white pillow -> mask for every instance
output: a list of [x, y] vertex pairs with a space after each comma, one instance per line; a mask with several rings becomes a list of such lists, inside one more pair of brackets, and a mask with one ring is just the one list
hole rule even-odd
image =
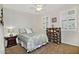
[[27, 31], [23, 28], [19, 28], [18, 30], [20, 34], [25, 33], [27, 33]]
[[27, 34], [32, 33], [33, 33], [32, 29], [30, 28], [25, 28], [25, 29], [27, 33]]

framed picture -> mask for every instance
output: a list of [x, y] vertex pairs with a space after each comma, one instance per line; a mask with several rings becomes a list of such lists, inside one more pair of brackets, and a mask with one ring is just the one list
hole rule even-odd
[[52, 23], [57, 22], [57, 17], [53, 17], [55, 18], [52, 18]]

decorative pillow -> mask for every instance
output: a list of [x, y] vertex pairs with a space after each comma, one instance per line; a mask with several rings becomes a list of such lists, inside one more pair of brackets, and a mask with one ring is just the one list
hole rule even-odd
[[27, 33], [27, 34], [32, 33], [33, 33], [32, 29], [30, 28], [25, 28], [25, 29]]
[[25, 33], [27, 33], [27, 31], [23, 28], [19, 28], [18, 30], [20, 34]]

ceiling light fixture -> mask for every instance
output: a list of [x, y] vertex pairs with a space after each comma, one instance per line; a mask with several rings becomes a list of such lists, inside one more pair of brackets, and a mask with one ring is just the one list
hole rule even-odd
[[43, 9], [43, 5], [38, 4], [37, 6], [36, 4], [36, 9], [37, 11], [41, 11]]

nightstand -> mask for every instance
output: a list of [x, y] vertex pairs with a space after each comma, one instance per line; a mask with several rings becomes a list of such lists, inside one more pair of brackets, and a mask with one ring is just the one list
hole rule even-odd
[[10, 47], [17, 45], [16, 39], [17, 37], [17, 35], [14, 36], [4, 37], [7, 41], [7, 48]]

